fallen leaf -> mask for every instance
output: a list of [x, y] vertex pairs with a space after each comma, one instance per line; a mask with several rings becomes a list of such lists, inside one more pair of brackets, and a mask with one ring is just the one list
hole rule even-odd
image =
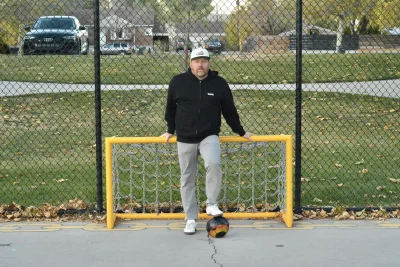
[[316, 118], [321, 121], [323, 121], [327, 120], [327, 119], [321, 116], [317, 116]]
[[55, 181], [59, 183], [60, 183], [68, 181], [68, 179], [60, 179], [58, 180], [53, 180]]
[[324, 218], [328, 217], [328, 215], [326, 211], [322, 209], [320, 212], [320, 216], [322, 216]]
[[355, 163], [355, 165], [360, 165], [364, 163], [364, 159], [363, 159], [360, 161]]
[[312, 200], [315, 202], [323, 202], [321, 199], [315, 198]]
[[400, 183], [400, 179], [389, 178], [389, 181], [393, 183]]

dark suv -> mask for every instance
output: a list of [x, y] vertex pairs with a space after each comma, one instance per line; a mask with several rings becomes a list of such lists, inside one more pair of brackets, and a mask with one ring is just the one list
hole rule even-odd
[[[185, 40], [186, 39], [181, 38], [177, 40], [176, 39], [175, 48], [176, 52], [179, 52], [179, 50], [184, 50]], [[187, 44], [187, 47], [189, 51], [192, 51], [193, 47], [193, 45], [191, 41], [189, 40]]]
[[205, 50], [206, 48], [209, 52], [213, 52], [215, 54], [220, 54], [222, 49], [222, 46], [220, 41], [216, 38], [210, 38], [204, 42]]
[[38, 54], [88, 54], [88, 35], [86, 27], [80, 24], [77, 18], [72, 16], [43, 16], [36, 20], [32, 28], [30, 26], [24, 27], [27, 32], [23, 39], [23, 52], [25, 55]]

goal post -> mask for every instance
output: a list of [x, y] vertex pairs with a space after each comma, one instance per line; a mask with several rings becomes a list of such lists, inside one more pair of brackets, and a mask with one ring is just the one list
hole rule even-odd
[[[112, 229], [117, 218], [128, 219], [184, 219], [185, 215], [180, 201], [179, 186], [179, 167], [176, 146], [176, 137], [170, 138], [167, 144], [164, 137], [106, 137], [105, 142], [106, 180], [106, 198], [107, 228]], [[287, 227], [292, 227], [293, 221], [292, 135], [264, 135], [262, 136], [252, 136], [252, 142], [238, 136], [223, 136], [219, 137], [221, 144], [221, 167], [223, 174], [223, 183], [220, 196], [220, 205], [224, 212], [224, 217], [231, 219], [256, 219], [281, 217]], [[196, 190], [199, 207], [199, 219], [205, 219], [209, 217], [205, 212], [204, 170], [201, 169], [201, 159], [199, 158], [198, 172], [196, 176]]]

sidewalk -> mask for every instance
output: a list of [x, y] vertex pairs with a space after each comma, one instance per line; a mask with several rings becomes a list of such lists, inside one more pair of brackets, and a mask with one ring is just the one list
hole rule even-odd
[[283, 223], [272, 220], [230, 220], [230, 231], [224, 238], [216, 239], [208, 237], [205, 228], [206, 220], [201, 220], [198, 224], [198, 232], [194, 235], [183, 235], [184, 222], [175, 220], [149, 221], [122, 221], [112, 230], [108, 230], [105, 224], [98, 224], [77, 222], [57, 223], [0, 223], [0, 266], [7, 267], [48, 267], [84, 267], [135, 266], [143, 267], [152, 266], [178, 266], [193, 267], [216, 266], [233, 267], [250, 266], [254, 267], [271, 266], [317, 267], [322, 266], [400, 266], [398, 251], [398, 240], [400, 240], [400, 219], [391, 219], [383, 222], [362, 220], [358, 221], [337, 221], [330, 219], [326, 220], [305, 220], [295, 221], [292, 229], [286, 228]]
[[[382, 97], [399, 98], [400, 96], [398, 89], [400, 86], [400, 79], [395, 79], [391, 80], [383, 80], [360, 82], [347, 82], [325, 83], [302, 83], [302, 91], [333, 92], [348, 93], [355, 94], [368, 95]], [[94, 84], [72, 84], [50, 83], [34, 83], [24, 82], [0, 81], [0, 97], [9, 96], [15, 96], [28, 94], [47, 93], [75, 92], [78, 91], [83, 92], [87, 91], [94, 92]], [[230, 84], [231, 90], [246, 90], [250, 89], [261, 90], [287, 90], [292, 91], [296, 90], [296, 84]], [[151, 85], [140, 84], [120, 85], [102, 84], [102, 91], [113, 90], [157, 90], [169, 88], [167, 84]]]

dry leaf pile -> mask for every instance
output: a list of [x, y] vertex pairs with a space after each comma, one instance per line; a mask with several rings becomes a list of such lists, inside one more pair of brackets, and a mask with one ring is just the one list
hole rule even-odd
[[[53, 206], [47, 203], [46, 203], [39, 207], [32, 206], [26, 207], [13, 203], [9, 205], [4, 204], [0, 205], [0, 222], [40, 221], [54, 222], [77, 221], [90, 221], [98, 223], [106, 223], [106, 215], [88, 211], [93, 208], [93, 205], [85, 203], [84, 200], [74, 199], [57, 206]], [[360, 220], [364, 219], [369, 220], [378, 220], [382, 221], [391, 218], [400, 218], [400, 209], [394, 209], [389, 211], [383, 208], [375, 209], [365, 209], [358, 211], [349, 210], [341, 206], [337, 206], [329, 210], [322, 209], [308, 210], [303, 210], [301, 214], [294, 214], [294, 220], [309, 219], [324, 219], [331, 218], [337, 220]], [[146, 209], [151, 210], [148, 206]], [[170, 208], [169, 206], [165, 208]]]
[[[64, 203], [58, 206], [53, 206], [45, 202], [41, 207], [31, 206], [26, 207], [15, 203], [9, 205], [5, 204], [0, 205], [0, 222], [8, 222], [31, 221], [46, 221], [50, 222], [59, 221], [82, 221], [89, 220], [101, 223], [106, 221], [105, 215], [100, 215], [92, 213], [87, 210], [93, 206], [86, 204], [83, 200], [73, 199], [66, 203]], [[75, 212], [77, 211], [84, 211], [82, 212]]]
[[349, 210], [341, 206], [340, 206], [330, 209], [332, 210], [327, 211], [323, 209], [307, 210], [303, 210], [301, 215], [297, 214], [294, 215], [294, 219], [297, 220], [305, 218], [310, 219], [319, 219], [332, 218], [336, 220], [360, 220], [364, 219], [371, 220], [378, 220], [382, 221], [386, 219], [395, 218], [400, 218], [400, 209], [394, 209], [390, 211], [383, 208], [375, 209], [368, 209], [370, 210], [365, 209], [358, 211], [353, 210]]

